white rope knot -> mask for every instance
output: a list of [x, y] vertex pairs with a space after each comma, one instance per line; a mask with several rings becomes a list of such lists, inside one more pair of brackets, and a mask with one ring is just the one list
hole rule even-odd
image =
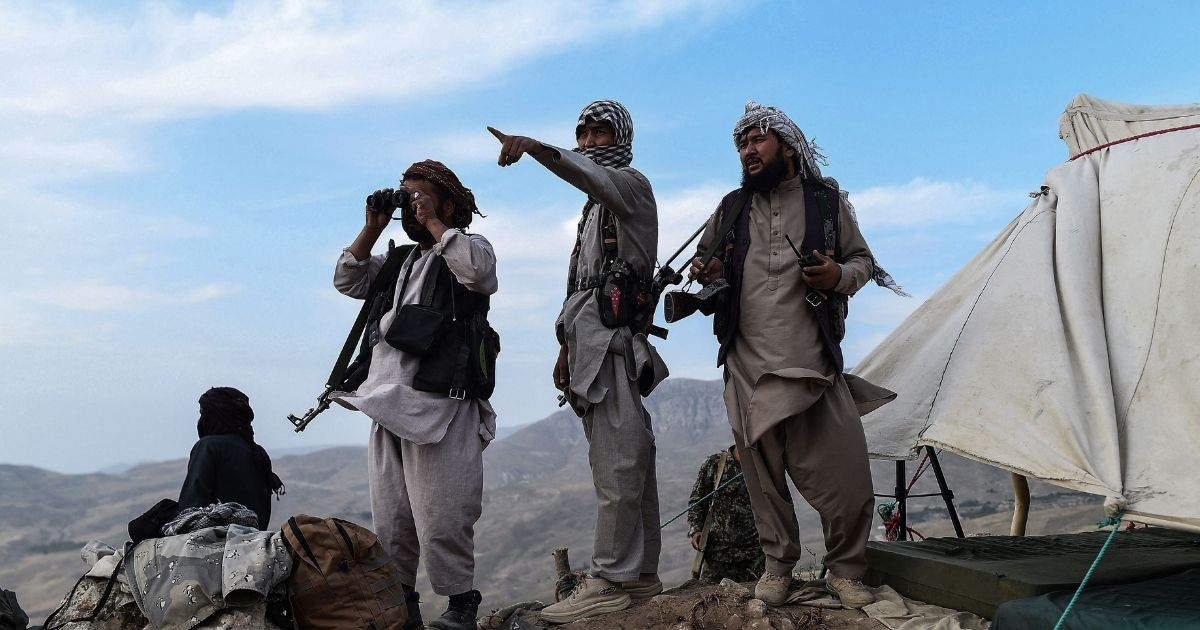
[[1104, 507], [1106, 515], [1110, 518], [1118, 517], [1126, 511], [1128, 506], [1128, 502], [1126, 498], [1122, 497], [1107, 497], [1104, 502]]

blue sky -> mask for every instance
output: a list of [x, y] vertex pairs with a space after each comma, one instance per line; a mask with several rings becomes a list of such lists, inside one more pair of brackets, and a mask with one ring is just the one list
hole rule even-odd
[[[193, 440], [198, 395], [212, 385], [235, 385], [251, 395], [258, 439], [270, 449], [365, 442], [368, 424], [360, 415], [332, 409], [299, 436], [283, 418], [312, 405], [358, 307], [331, 287], [332, 262], [360, 229], [362, 198], [373, 189], [393, 184], [407, 164], [430, 156], [454, 167], [489, 216], [474, 227], [493, 241], [500, 261], [500, 292], [493, 300], [493, 322], [504, 340], [495, 403], [502, 425], [536, 421], [555, 409], [549, 373], [556, 350], [551, 331], [582, 196], [529, 160], [501, 171], [486, 125], [568, 146], [578, 109], [595, 98], [614, 98], [629, 106], [635, 122], [635, 163], [653, 182], [660, 205], [660, 255], [669, 255], [738, 181], [738, 166], [728, 131], [748, 99], [781, 106], [825, 150], [831, 174], [852, 194], [862, 228], [879, 259], [915, 297], [907, 300], [870, 286], [852, 300], [848, 360], [858, 360], [1021, 210], [1048, 168], [1068, 157], [1057, 135], [1057, 116], [1075, 93], [1145, 104], [1200, 102], [1200, 6], [1193, 3], [990, 3], [493, 2], [348, 3], [250, 0], [241, 3], [0, 3], [0, 363], [0, 461], [80, 473], [117, 463], [185, 456]], [[676, 376], [719, 379], [706, 319], [680, 323], [659, 347]]]

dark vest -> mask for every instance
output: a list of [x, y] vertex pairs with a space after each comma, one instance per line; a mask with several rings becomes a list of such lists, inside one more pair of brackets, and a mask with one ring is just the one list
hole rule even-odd
[[[486, 318], [490, 307], [490, 297], [470, 290], [457, 281], [442, 257], [436, 255], [420, 297], [419, 306], [441, 315], [441, 325], [426, 332], [430, 340], [428, 350], [422, 353], [412, 386], [416, 390], [444, 394], [454, 398], [489, 398], [495, 386], [495, 358], [499, 350], [499, 339]], [[392, 308], [398, 284], [404, 283], [402, 273], [399, 282], [393, 282], [375, 297], [363, 342], [372, 346], [393, 333], [380, 334], [381, 317]], [[390, 325], [396, 327], [401, 321], [399, 312]]]
[[[723, 365], [736, 340], [740, 315], [740, 293], [746, 256], [750, 247], [749, 218], [753, 195], [746, 195], [745, 203], [728, 234], [719, 235], [713, 240], [724, 263], [724, 276], [731, 286], [722, 296], [718, 310], [714, 314], [714, 332], [719, 342], [717, 366]], [[802, 183], [806, 214], [805, 236], [800, 247], [802, 252], [825, 251], [829, 244], [833, 244], [835, 262], [842, 262], [839, 240], [840, 229], [838, 224], [840, 213], [838, 189], [821, 182], [815, 183], [805, 179]], [[820, 305], [811, 307], [820, 329], [824, 349], [838, 373], [844, 369], [844, 362], [840, 344], [845, 324], [834, 319], [838, 317], [838, 308], [844, 314], [846, 297], [830, 291]], [[723, 198], [720, 205], [719, 225], [733, 208], [740, 189], [734, 189]]]
[[438, 256], [435, 261], [431, 306], [443, 315], [445, 326], [430, 348], [429, 353], [422, 357], [412, 386], [419, 391], [444, 393], [454, 398], [489, 398], [494, 389], [494, 356], [492, 365], [485, 368], [486, 374], [478, 374], [485, 351], [479, 347], [490, 328], [487, 318], [491, 297], [469, 290], [456, 280], [442, 257]]

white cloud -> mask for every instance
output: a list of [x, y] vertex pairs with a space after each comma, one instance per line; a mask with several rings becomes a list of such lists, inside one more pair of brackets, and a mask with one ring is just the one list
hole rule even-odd
[[34, 292], [27, 297], [33, 303], [73, 310], [116, 312], [193, 305], [218, 299], [238, 293], [241, 288], [217, 283], [212, 283], [178, 291], [165, 291], [109, 284], [63, 285]]
[[1022, 192], [998, 190], [979, 183], [938, 181], [917, 178], [905, 184], [872, 187], [850, 195], [863, 230], [952, 224], [965, 225], [991, 219], [999, 213], [1011, 213], [1026, 200]]
[[[694, 233], [710, 218], [723, 196], [736, 186], [732, 184], [710, 182], [691, 188], [673, 192], [657, 198], [659, 213], [659, 262], [663, 263]], [[678, 270], [685, 266], [695, 248], [694, 240], [673, 263], [672, 267]]]
[[[127, 9], [86, 9], [50, 3], [4, 6], [4, 20], [0, 24], [0, 76], [6, 78], [0, 108], [0, 169], [15, 181], [42, 181], [128, 171], [145, 167], [137, 144], [157, 123], [243, 109], [321, 110], [375, 99], [402, 102], [428, 98], [493, 79], [514, 68], [577, 46], [592, 46], [675, 19], [702, 20], [723, 10], [720, 2], [697, 0], [547, 3], [530, 0], [478, 3], [433, 1], [336, 3], [322, 0], [240, 0], [221, 13], [146, 2]], [[467, 143], [441, 146], [473, 161], [490, 154], [486, 134], [472, 134]]]
[[91, 12], [51, 5], [8, 7], [1, 51], [9, 62], [0, 64], [7, 83], [0, 111], [87, 117], [110, 113], [142, 119], [159, 119], [195, 115], [210, 111], [260, 107], [316, 110], [369, 98], [415, 99], [492, 77], [516, 65], [579, 44], [591, 44], [681, 17], [695, 18], [713, 4], [679, 0], [667, 2], [599, 2], [548, 3], [526, 0], [486, 3], [417, 1], [340, 3], [317, 0], [243, 0], [222, 13], [184, 11], [168, 5], [140, 5], [131, 15]]
[[[413, 142], [407, 151], [413, 155], [430, 154], [437, 155], [439, 160], [456, 166], [466, 163], [495, 163], [498, 157], [500, 142], [484, 128], [451, 131]], [[551, 125], [539, 124], [528, 127], [510, 127], [497, 121], [493, 121], [502, 133], [527, 136], [547, 143], [558, 144], [565, 142], [573, 142], [574, 128], [572, 124], [559, 124]], [[519, 164], [533, 160], [525, 156]]]

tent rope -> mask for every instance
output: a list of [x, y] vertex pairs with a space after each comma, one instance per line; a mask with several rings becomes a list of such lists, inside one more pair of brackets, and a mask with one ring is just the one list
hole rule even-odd
[[[898, 500], [877, 505], [876, 512], [880, 516], [885, 529], [885, 539], [894, 543], [898, 537], [900, 519], [902, 510], [898, 508]], [[930, 461], [928, 451], [925, 451], [919, 465], [907, 484], [905, 494], [909, 493], [922, 475], [928, 470], [927, 465]], [[926, 538], [915, 529], [905, 526], [906, 531], [921, 540]]]
[[1140, 134], [1102, 144], [1072, 156], [1068, 161], [1072, 161], [1078, 158], [1103, 149], [1135, 140], [1146, 138], [1173, 132], [1200, 128], [1200, 124], [1188, 125], [1165, 129]]
[[690, 505], [681, 512], [664, 523], [660, 526], [660, 530], [676, 520], [688, 512], [693, 508], [701, 504], [713, 496], [719, 491], [735, 481], [743, 477], [743, 473], [740, 473], [722, 483], [711, 492]]
[[1112, 525], [1112, 530], [1099, 551], [1095, 559], [1084, 576], [1079, 586], [1055, 625], [1053, 630], [1060, 630], [1077, 601], [1086, 585], [1096, 569], [1120, 528], [1121, 517], [1124, 513], [1119, 511], [1116, 515], [1107, 518], [1097, 525], [1101, 528]]

